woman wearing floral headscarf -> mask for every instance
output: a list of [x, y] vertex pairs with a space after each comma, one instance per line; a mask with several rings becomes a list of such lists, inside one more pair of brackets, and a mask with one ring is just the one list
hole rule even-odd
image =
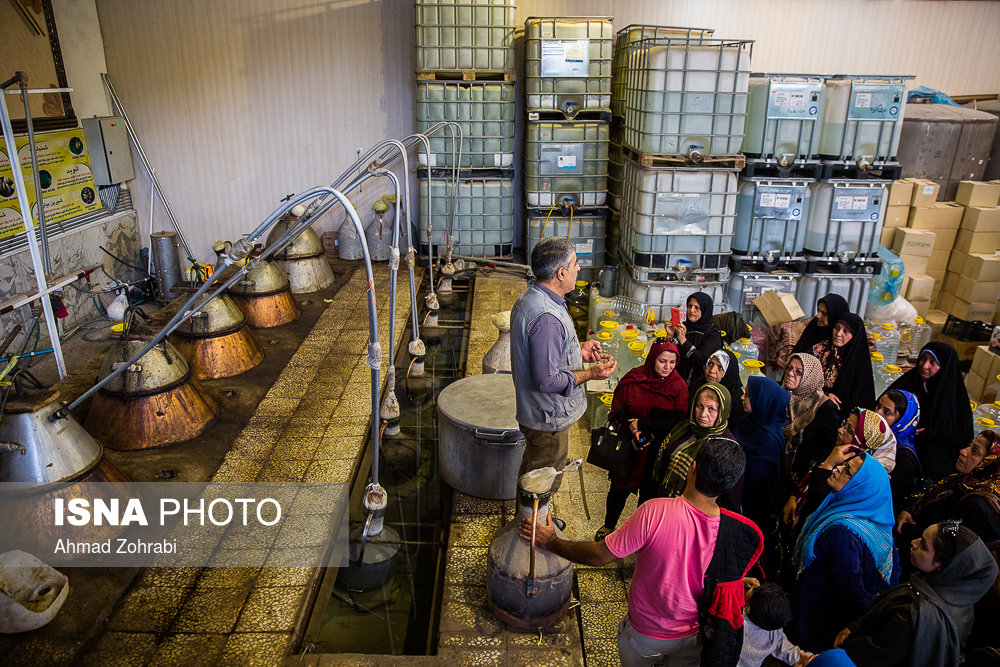
[[881, 464], [863, 452], [856, 452], [835, 465], [827, 482], [831, 493], [807, 520], [795, 545], [792, 562], [797, 577], [792, 596], [795, 619], [789, 630], [789, 638], [805, 650], [816, 652], [831, 648], [837, 632], [859, 616], [878, 594], [896, 584], [899, 577], [898, 557], [892, 539], [891, 495], [888, 475]]
[[836, 442], [838, 429], [841, 423], [836, 404], [823, 392], [824, 378], [820, 361], [811, 354], [799, 353], [791, 357], [785, 371], [783, 385], [790, 395], [788, 422], [783, 431], [786, 444], [786, 482], [793, 488], [811, 468], [826, 457]]
[[931, 524], [948, 519], [961, 519], [963, 524], [976, 532], [987, 543], [1000, 539], [1000, 436], [994, 431], [984, 430], [965, 448], [961, 450], [955, 465], [956, 472], [940, 481], [917, 498], [910, 509], [899, 514], [896, 520], [896, 530], [901, 539], [901, 551], [907, 541]]

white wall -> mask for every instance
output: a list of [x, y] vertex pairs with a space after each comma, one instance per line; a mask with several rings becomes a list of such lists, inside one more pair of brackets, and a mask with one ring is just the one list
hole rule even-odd
[[[209, 260], [211, 242], [247, 231], [274, 209], [281, 196], [331, 181], [355, 159], [355, 147], [369, 147], [382, 139], [400, 137], [415, 131], [414, 90], [413, 0], [214, 0], [205, 3], [188, 0], [56, 0], [59, 5], [97, 5], [108, 69], [197, 255]], [[633, 22], [714, 27], [719, 37], [755, 39], [753, 67], [757, 71], [917, 74], [915, 85], [926, 85], [955, 94], [1000, 92], [1000, 1], [862, 0], [518, 0], [517, 22], [529, 16], [614, 15], [616, 29]], [[148, 220], [148, 182], [139, 165], [132, 193], [142, 221]], [[358, 198], [363, 219], [369, 219], [368, 204], [387, 188], [368, 187]], [[339, 226], [341, 213], [317, 224], [319, 232]], [[157, 228], [166, 228], [166, 218], [157, 204]]]

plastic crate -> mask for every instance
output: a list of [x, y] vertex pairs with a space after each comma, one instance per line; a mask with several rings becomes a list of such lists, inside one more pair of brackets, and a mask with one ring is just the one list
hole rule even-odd
[[621, 247], [633, 266], [660, 269], [676, 268], [680, 262], [691, 262], [695, 269], [718, 270], [726, 266], [730, 252], [736, 209], [737, 169], [696, 169], [665, 167], [643, 167], [627, 156], [625, 162], [620, 233]]
[[524, 186], [527, 205], [534, 208], [547, 208], [566, 201], [577, 207], [595, 207], [604, 205], [607, 198], [608, 153], [609, 145], [609, 123], [605, 121], [533, 121], [527, 123], [524, 151]]
[[513, 70], [515, 0], [416, 0], [415, 7], [417, 70]]
[[[419, 132], [424, 133], [432, 126], [443, 121], [457, 122], [462, 132], [462, 149], [461, 168], [477, 168], [496, 169], [513, 167], [514, 147], [514, 82], [417, 81], [417, 123]], [[429, 138], [431, 155], [420, 152], [418, 156], [419, 163], [432, 167], [454, 167], [452, 158], [453, 144], [450, 134], [444, 132]]]
[[580, 279], [589, 281], [597, 278], [596, 273], [605, 264], [606, 250], [606, 223], [607, 217], [605, 211], [581, 213], [575, 211], [573, 215], [551, 215], [529, 212], [527, 217], [526, 256], [530, 257], [531, 251], [542, 237], [556, 237], [569, 238], [574, 244], [581, 269]]
[[727, 301], [730, 307], [740, 312], [748, 322], [754, 310], [753, 301], [764, 292], [770, 290], [787, 293], [795, 295], [799, 274], [787, 273], [772, 274], [768, 273], [731, 273], [727, 287]]
[[639, 152], [656, 155], [685, 155], [694, 150], [706, 155], [731, 155], [739, 153], [744, 135], [752, 41], [705, 38], [651, 38], [628, 43], [625, 58], [628, 65], [624, 106], [625, 124], [625, 144]]
[[670, 308], [677, 307], [683, 310], [686, 306], [686, 300], [692, 294], [700, 291], [705, 292], [712, 297], [716, 312], [724, 312], [726, 308], [725, 303], [727, 283], [723, 280], [689, 281], [679, 281], [643, 280], [644, 273], [634, 269], [622, 260], [617, 279], [617, 294], [631, 298], [652, 309], [656, 320], [660, 322], [668, 320], [670, 315]]
[[886, 204], [886, 181], [829, 180], [813, 182], [810, 186], [811, 195], [810, 210], [804, 242], [805, 254], [817, 257], [876, 257], [884, 220]]
[[745, 135], [741, 152], [763, 158], [774, 158], [788, 164], [798, 160], [806, 160], [817, 156], [819, 152], [820, 134], [825, 98], [825, 75], [793, 74], [754, 74], [750, 77]]
[[613, 33], [611, 18], [595, 17], [531, 17], [525, 23], [526, 106], [529, 111], [551, 110], [572, 113], [578, 110], [609, 110], [611, 91], [611, 65]]
[[607, 203], [610, 208], [617, 211], [621, 210], [621, 199], [623, 190], [624, 174], [624, 156], [622, 148], [622, 143], [624, 131], [623, 123], [620, 118], [612, 117], [609, 134], [608, 169], [607, 189], [608, 193]]
[[[456, 241], [455, 252], [459, 254], [487, 257], [510, 256], [514, 238], [514, 188], [512, 179], [471, 179], [458, 181], [455, 215], [452, 221], [452, 182], [445, 179], [433, 179], [433, 187], [429, 189], [427, 179], [419, 179], [420, 203], [419, 239], [422, 246], [428, 246], [427, 221], [429, 212], [433, 210], [431, 244], [436, 247], [443, 243], [445, 230], [450, 228]], [[428, 193], [432, 199], [428, 203]]]
[[813, 273], [802, 276], [797, 282], [795, 293], [796, 299], [807, 315], [814, 315], [817, 301], [824, 296], [830, 293], [836, 293], [844, 297], [848, 302], [849, 310], [863, 318], [867, 309], [869, 283], [873, 276], [869, 274], [851, 274]]
[[809, 181], [802, 179], [741, 179], [737, 199], [733, 241], [732, 246], [734, 254], [755, 258], [769, 258], [771, 261], [802, 256], [810, 199]]
[[870, 162], [892, 162], [896, 159], [906, 101], [905, 82], [913, 76], [848, 75], [825, 79], [825, 99], [819, 148], [819, 153], [824, 158], [855, 162], [865, 159]]

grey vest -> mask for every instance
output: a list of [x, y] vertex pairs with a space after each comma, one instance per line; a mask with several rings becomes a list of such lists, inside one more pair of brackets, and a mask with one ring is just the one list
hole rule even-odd
[[586, 400], [584, 388], [581, 384], [574, 387], [568, 397], [558, 393], [546, 393], [539, 391], [532, 378], [527, 330], [530, 324], [544, 313], [550, 313], [558, 319], [563, 328], [564, 346], [558, 366], [559, 371], [581, 370], [583, 366], [581, 348], [575, 332], [575, 326], [565, 306], [557, 303], [533, 283], [517, 300], [512, 310], [511, 325], [511, 351], [512, 371], [516, 394], [516, 418], [519, 424], [531, 429], [549, 432], [560, 431], [575, 423], [586, 411]]

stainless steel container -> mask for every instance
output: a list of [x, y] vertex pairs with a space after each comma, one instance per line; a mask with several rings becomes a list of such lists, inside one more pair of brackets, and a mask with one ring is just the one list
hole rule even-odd
[[156, 285], [157, 296], [164, 301], [170, 301], [175, 296], [171, 291], [174, 286], [181, 281], [181, 266], [179, 252], [180, 246], [176, 232], [168, 231], [152, 233], [150, 240], [153, 268], [157, 280]]
[[943, 104], [913, 104], [906, 106], [898, 153], [903, 176], [929, 179], [941, 184], [939, 199], [944, 201], [953, 200], [960, 180], [983, 180], [998, 124], [997, 117], [985, 112]]
[[515, 415], [515, 396], [512, 376], [507, 374], [490, 374], [467, 377], [452, 383], [441, 392], [438, 398], [438, 457], [442, 477], [453, 489], [472, 496], [488, 499], [512, 499], [516, 497], [518, 472], [525, 445], [525, 438], [519, 430]]

